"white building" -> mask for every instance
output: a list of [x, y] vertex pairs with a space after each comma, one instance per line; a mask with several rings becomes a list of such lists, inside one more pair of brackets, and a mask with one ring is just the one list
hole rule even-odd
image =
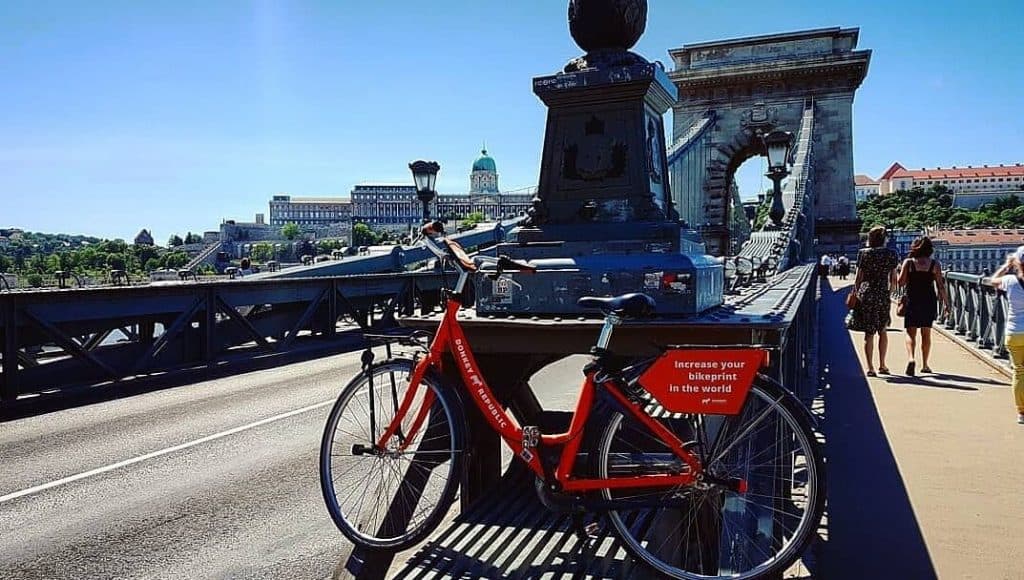
[[935, 257], [942, 265], [944, 270], [974, 274], [992, 273], [1005, 262], [1006, 255], [1024, 244], [1024, 229], [978, 229], [976, 230], [932, 230], [928, 232], [935, 248]]
[[[351, 219], [353, 223], [363, 223], [375, 230], [385, 230], [407, 233], [417, 224], [421, 223], [423, 214], [422, 205], [417, 196], [415, 186], [403, 184], [371, 184], [356, 184], [351, 193], [351, 204], [352, 210]], [[436, 216], [436, 198], [430, 205], [431, 216]]]
[[886, 195], [901, 190], [908, 190], [918, 187], [927, 189], [935, 185], [943, 185], [955, 193], [1009, 194], [1024, 192], [1024, 168], [1023, 164], [973, 167], [975, 166], [910, 170], [898, 163], [894, 163], [878, 180], [880, 195]]
[[270, 202], [270, 226], [282, 226], [288, 223], [294, 223], [300, 226], [327, 226], [333, 224], [350, 222], [353, 210], [351, 201], [347, 198], [333, 197], [294, 197], [287, 195], [274, 195]]
[[866, 175], [859, 174], [855, 176], [855, 184], [856, 200], [859, 202], [880, 194], [880, 183]]

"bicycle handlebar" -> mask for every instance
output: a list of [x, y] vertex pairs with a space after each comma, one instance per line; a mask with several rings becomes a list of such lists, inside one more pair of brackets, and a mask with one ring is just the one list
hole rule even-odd
[[529, 274], [536, 273], [537, 268], [525, 262], [517, 261], [505, 255], [496, 257], [486, 256], [476, 256], [472, 259], [472, 263], [462, 261], [467, 258], [462, 250], [457, 245], [453, 249], [454, 239], [450, 242], [443, 237], [445, 233], [444, 224], [439, 221], [433, 221], [422, 226], [420, 232], [420, 241], [433, 253], [440, 258], [453, 258], [452, 262], [461, 269], [470, 272], [474, 270], [474, 265], [490, 264], [495, 266], [496, 272], [483, 272], [487, 275], [496, 276], [506, 271], [516, 271]]
[[420, 231], [421, 236], [431, 237], [445, 234], [444, 224], [440, 221], [434, 221], [423, 225]]

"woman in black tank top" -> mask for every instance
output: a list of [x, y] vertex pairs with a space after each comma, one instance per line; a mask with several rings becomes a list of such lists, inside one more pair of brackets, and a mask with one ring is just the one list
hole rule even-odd
[[922, 372], [932, 372], [928, 363], [931, 347], [931, 328], [938, 315], [938, 301], [940, 297], [947, 310], [949, 303], [942, 275], [941, 265], [932, 258], [933, 247], [929, 237], [916, 238], [912, 244], [908, 259], [903, 262], [897, 282], [906, 289], [905, 326], [907, 334], [906, 342], [908, 361], [906, 371], [909, 376], [915, 376], [915, 356], [918, 328], [921, 334]]

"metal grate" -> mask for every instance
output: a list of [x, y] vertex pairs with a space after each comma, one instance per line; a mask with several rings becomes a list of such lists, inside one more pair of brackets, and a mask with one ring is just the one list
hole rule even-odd
[[648, 569], [636, 563], [603, 527], [596, 538], [582, 540], [575, 534], [571, 516], [550, 511], [541, 504], [534, 490], [533, 475], [514, 463], [493, 490], [457, 518], [448, 529], [412, 557], [394, 578], [407, 579], [454, 578], [524, 579], [529, 578], [649, 578], [653, 575]]

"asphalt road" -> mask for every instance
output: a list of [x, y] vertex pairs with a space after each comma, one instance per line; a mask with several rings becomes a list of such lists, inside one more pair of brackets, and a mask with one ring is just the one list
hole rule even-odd
[[[335, 395], [358, 369], [358, 352], [256, 371], [0, 423], [0, 579], [163, 578], [336, 578], [348, 552], [347, 544], [328, 516], [318, 489], [317, 456], [321, 432]], [[568, 407], [579, 380], [579, 361], [572, 361], [547, 374], [553, 408]]]

